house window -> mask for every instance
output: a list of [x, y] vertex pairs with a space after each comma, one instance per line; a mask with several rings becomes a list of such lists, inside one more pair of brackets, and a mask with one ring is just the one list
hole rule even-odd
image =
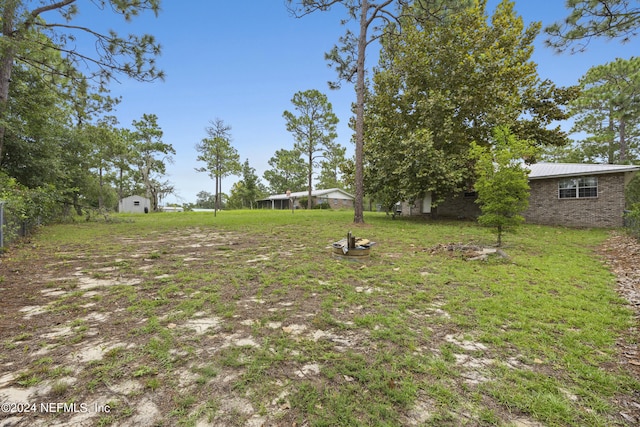
[[565, 179], [559, 181], [559, 199], [578, 198], [596, 198], [598, 195], [598, 182], [597, 177], [583, 177], [579, 178]]
[[134, 206], [140, 206], [140, 201], [135, 201], [133, 202]]

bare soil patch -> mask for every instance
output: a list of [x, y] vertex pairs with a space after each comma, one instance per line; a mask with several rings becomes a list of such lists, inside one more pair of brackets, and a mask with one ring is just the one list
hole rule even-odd
[[[628, 301], [630, 307], [634, 312], [634, 325], [627, 331], [627, 335], [619, 340], [618, 344], [620, 356], [619, 363], [636, 377], [640, 379], [640, 241], [626, 234], [615, 234], [605, 242], [600, 249], [600, 254], [604, 257], [612, 272], [616, 275], [617, 289], [621, 296]], [[635, 394], [619, 401], [623, 418], [631, 423], [640, 423], [640, 390], [636, 390]]]
[[[323, 360], [306, 360], [299, 350], [288, 350], [287, 341], [328, 348], [335, 354], [367, 354], [376, 349], [367, 330], [349, 328], [353, 312], [366, 316], [367, 306], [354, 306], [329, 322], [322, 315], [321, 297], [303, 285], [283, 292], [262, 286], [256, 276], [278, 264], [287, 264], [304, 246], [291, 244], [286, 251], [253, 235], [196, 228], [142, 239], [114, 237], [113, 244], [123, 250], [107, 257], [82, 247], [52, 248], [30, 247], [15, 251], [29, 250], [28, 263], [15, 261], [10, 254], [0, 262], [2, 312], [0, 316], [0, 402], [15, 402], [14, 411], [0, 412], [0, 426], [106, 425], [133, 426], [171, 425], [168, 419], [191, 419], [195, 425], [293, 425], [297, 419], [291, 412], [290, 394], [297, 381], [320, 381]], [[489, 368], [496, 362], [489, 348], [454, 330], [431, 330], [433, 343], [416, 348], [415, 352], [438, 352], [439, 345], [448, 343], [461, 351], [453, 355], [457, 367], [462, 371], [460, 387], [475, 387], [487, 381]], [[622, 235], [613, 235], [599, 251], [618, 278], [618, 287], [640, 319], [640, 243]], [[636, 339], [621, 340], [619, 362], [640, 378], [640, 351]], [[405, 425], [420, 425], [428, 421], [434, 407], [429, 398], [419, 395], [414, 406], [402, 416]], [[253, 401], [242, 381], [255, 369], [265, 369], [258, 373], [269, 379], [264, 391], [270, 395], [264, 402]], [[619, 400], [620, 415], [631, 424], [640, 421], [640, 393]], [[448, 313], [435, 303], [425, 312], [408, 312], [411, 316], [448, 319]], [[384, 290], [373, 284], [354, 288], [357, 294], [385, 297]], [[521, 427], [542, 425], [525, 417], [505, 415], [505, 420]], [[279, 361], [276, 367], [249, 363], [260, 359], [262, 352]], [[235, 284], [228, 270], [234, 265], [250, 266], [236, 272], [245, 276]], [[356, 381], [352, 376], [344, 374], [333, 377], [334, 385]], [[461, 408], [460, 418], [468, 425], [476, 424]], [[505, 364], [519, 369], [523, 362], [514, 357]], [[638, 337], [638, 321], [627, 337]], [[321, 276], [314, 279], [316, 286], [328, 285]], [[189, 286], [180, 286], [182, 276], [189, 275]], [[478, 253], [474, 248], [464, 248], [466, 257]], [[52, 412], [43, 413], [43, 403]]]

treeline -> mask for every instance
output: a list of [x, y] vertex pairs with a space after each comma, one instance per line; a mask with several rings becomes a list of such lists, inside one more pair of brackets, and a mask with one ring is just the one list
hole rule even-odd
[[[2, 21], [0, 41], [0, 195], [9, 224], [5, 234], [10, 234], [12, 221], [19, 224], [21, 230], [90, 208], [101, 209], [113, 206], [118, 194], [138, 187], [157, 198], [169, 189], [159, 178], [174, 149], [162, 142], [156, 116], [147, 115], [132, 123], [132, 129], [120, 128], [115, 118], [109, 116], [120, 100], [109, 97], [108, 83], [117, 76], [124, 76], [141, 81], [151, 81], [164, 76], [156, 67], [155, 58], [161, 50], [152, 35], [128, 35], [125, 39], [112, 31], [105, 33], [75, 24], [74, 20], [81, 8], [96, 7], [101, 12], [128, 20], [145, 13], [159, 13], [159, 0], [125, 1], [109, 1], [108, 7], [98, 2], [79, 5], [72, 1], [44, 4], [23, 0], [3, 1], [0, 10]], [[85, 52], [79, 46], [90, 46]]]

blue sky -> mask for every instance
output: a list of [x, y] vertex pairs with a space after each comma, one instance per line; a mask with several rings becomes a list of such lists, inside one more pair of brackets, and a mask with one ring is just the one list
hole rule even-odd
[[[168, 169], [167, 179], [174, 184], [177, 194], [167, 198], [166, 203], [195, 202], [197, 193], [203, 190], [213, 193], [214, 183], [206, 173], [196, 173], [194, 168], [204, 166], [196, 160], [195, 144], [206, 136], [205, 129], [211, 119], [219, 118], [232, 127], [232, 142], [243, 162], [246, 158], [259, 175], [269, 168], [268, 161], [279, 148], [293, 148], [293, 137], [286, 131], [283, 110], [292, 110], [291, 98], [298, 91], [316, 88], [328, 96], [339, 119], [337, 142], [346, 147], [350, 156], [353, 152], [348, 124], [355, 95], [352, 85], [345, 85], [339, 90], [328, 90], [327, 81], [335, 79], [335, 72], [327, 66], [324, 55], [345, 31], [339, 20], [345, 17], [344, 9], [339, 6], [328, 12], [318, 12], [298, 20], [288, 14], [283, 0], [164, 0], [159, 17], [141, 16], [124, 25], [112, 13], [91, 11], [92, 5], [87, 2], [80, 7], [80, 20], [98, 28], [113, 28], [121, 32], [153, 34], [163, 46], [163, 53], [158, 59], [158, 66], [166, 72], [165, 82], [143, 83], [122, 79], [111, 86], [112, 94], [123, 98], [115, 113], [123, 127], [128, 127], [145, 113], [157, 115], [164, 134], [163, 141], [173, 145], [177, 153]], [[542, 33], [538, 38], [533, 59], [537, 64], [540, 77], [562, 86], [574, 84], [590, 67], [611, 61], [618, 57], [627, 58], [634, 56], [639, 43], [637, 39], [623, 45], [617, 41], [593, 41], [585, 53], [560, 55], [544, 46]], [[568, 13], [563, 0], [515, 0], [515, 9], [527, 23], [540, 20], [545, 26], [564, 18]], [[231, 176], [223, 180], [223, 191], [227, 192], [240, 177]], [[488, 13], [492, 12], [500, 0], [488, 0]], [[369, 59], [368, 68], [375, 64]]]

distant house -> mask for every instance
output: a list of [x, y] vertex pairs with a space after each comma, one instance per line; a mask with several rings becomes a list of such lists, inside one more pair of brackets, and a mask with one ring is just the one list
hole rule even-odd
[[[311, 194], [312, 198], [312, 202], [314, 206], [319, 204], [326, 203], [332, 208], [336, 209], [343, 208], [353, 208], [354, 204], [354, 196], [338, 188], [333, 188], [324, 190], [313, 190]], [[308, 195], [308, 191], [302, 191], [298, 192], [293, 192], [289, 195], [285, 194], [277, 194], [271, 195], [267, 198], [257, 201], [257, 205], [259, 209], [292, 209], [292, 204], [295, 209], [302, 207], [303, 209], [307, 205], [301, 206], [299, 202], [301, 198], [307, 199]]]
[[119, 205], [118, 212], [123, 213], [148, 213], [151, 209], [151, 202], [148, 198], [136, 195], [132, 195], [124, 198], [119, 201]]
[[[527, 223], [581, 227], [615, 227], [622, 226], [625, 206], [625, 187], [639, 170], [640, 166], [628, 165], [549, 163], [538, 163], [527, 166], [530, 170], [529, 177], [530, 192], [529, 207], [523, 214]], [[403, 215], [415, 215], [428, 214], [443, 218], [462, 218], [475, 219], [482, 213], [476, 201], [477, 195], [472, 189], [449, 198], [436, 207], [431, 207], [431, 195], [412, 203], [401, 203], [400, 209]]]
[[184, 208], [179, 206], [161, 206], [160, 209], [161, 212], [183, 212], [184, 210]]

